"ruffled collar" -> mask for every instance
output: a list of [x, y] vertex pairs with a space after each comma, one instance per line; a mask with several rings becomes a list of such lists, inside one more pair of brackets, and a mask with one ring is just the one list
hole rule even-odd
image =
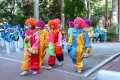
[[29, 28], [26, 32], [26, 34], [30, 36], [31, 35], [32, 35], [39, 30], [37, 29], [35, 29], [30, 32], [30, 30]]
[[54, 29], [56, 30], [50, 29], [50, 32], [51, 34], [56, 33], [60, 31], [60, 29]]

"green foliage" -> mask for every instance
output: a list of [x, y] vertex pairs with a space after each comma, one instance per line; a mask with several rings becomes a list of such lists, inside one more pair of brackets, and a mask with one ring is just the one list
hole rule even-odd
[[39, 12], [40, 19], [46, 22], [46, 23], [50, 20], [54, 19], [55, 18], [59, 18], [60, 20], [60, 10], [61, 12], [60, 7], [60, 0], [50, 0], [49, 4], [47, 1], [47, 0], [43, 1], [42, 0], [39, 6], [40, 14]]
[[116, 41], [117, 40], [117, 36], [115, 30], [116, 30], [115, 26], [114, 28], [108, 31], [107, 33], [107, 37], [108, 41]]
[[92, 22], [92, 26], [91, 24], [92, 27], [97, 27], [98, 24], [99, 26], [99, 22], [101, 18], [99, 17], [95, 17]]
[[65, 0], [65, 4], [63, 12], [65, 13], [67, 21], [71, 20], [72, 22], [75, 18], [79, 17], [83, 17], [85, 12], [85, 8], [86, 10], [84, 0]]
[[[91, 3], [91, 16], [105, 15], [106, 12], [106, 6], [105, 3], [104, 3], [105, 1], [102, 0], [93, 0], [96, 1], [96, 2], [94, 2], [94, 5], [92, 5], [93, 3]], [[109, 2], [108, 2], [108, 17], [110, 19], [110, 16], [111, 16], [111, 11], [112, 11], [112, 3], [111, 0], [109, 0]], [[98, 1], [98, 2], [97, 2]]]

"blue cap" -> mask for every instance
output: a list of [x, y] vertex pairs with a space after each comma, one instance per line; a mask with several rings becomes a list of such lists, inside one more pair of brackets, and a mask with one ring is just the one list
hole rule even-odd
[[5, 27], [7, 30], [8, 26], [7, 23], [5, 23]]
[[20, 33], [21, 29], [21, 25], [19, 23], [17, 29]]

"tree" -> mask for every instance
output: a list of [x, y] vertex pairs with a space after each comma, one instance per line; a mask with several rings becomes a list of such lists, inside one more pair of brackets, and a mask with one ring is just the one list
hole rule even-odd
[[84, 0], [65, 0], [64, 4], [65, 4], [63, 11], [65, 15], [66, 19], [66, 22], [71, 21], [73, 21], [75, 18], [80, 17], [84, 17], [85, 15], [84, 14], [86, 10]]

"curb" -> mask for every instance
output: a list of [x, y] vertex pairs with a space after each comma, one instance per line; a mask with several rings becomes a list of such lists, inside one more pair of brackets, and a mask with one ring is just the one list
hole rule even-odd
[[97, 70], [103, 66], [107, 63], [119, 56], [120, 56], [120, 52], [110, 57], [99, 64], [87, 72], [82, 76], [87, 77]]
[[120, 72], [111, 71], [101, 70], [98, 72], [98, 80], [120, 80]]

